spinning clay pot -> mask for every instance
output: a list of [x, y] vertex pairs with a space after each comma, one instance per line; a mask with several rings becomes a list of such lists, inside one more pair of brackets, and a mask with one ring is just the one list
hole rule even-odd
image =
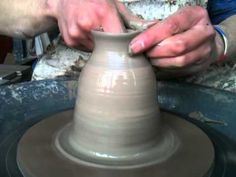
[[131, 57], [128, 54], [128, 46], [130, 42], [139, 32], [133, 32], [118, 34], [113, 34], [101, 32], [93, 32], [95, 40], [95, 48], [93, 54], [80, 75], [78, 92], [73, 123], [67, 127], [68, 131], [62, 137], [60, 151], [70, 158], [78, 157], [88, 159], [97, 163], [103, 162], [106, 164], [133, 164], [142, 163], [145, 159], [149, 162], [153, 155], [152, 153], [158, 151], [161, 159], [167, 158], [176, 147], [172, 135], [165, 134], [168, 138], [163, 138], [160, 128], [160, 116], [156, 92], [156, 81], [154, 73], [150, 64], [143, 55]]

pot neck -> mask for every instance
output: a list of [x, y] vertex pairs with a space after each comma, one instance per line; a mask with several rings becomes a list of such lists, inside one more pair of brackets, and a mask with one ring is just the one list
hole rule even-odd
[[127, 52], [129, 43], [130, 43], [132, 39], [140, 33], [139, 31], [134, 31], [126, 33], [109, 33], [105, 32], [93, 31], [92, 33], [94, 38], [95, 44], [95, 51], [98, 50], [111, 50], [118, 51], [116, 50]]

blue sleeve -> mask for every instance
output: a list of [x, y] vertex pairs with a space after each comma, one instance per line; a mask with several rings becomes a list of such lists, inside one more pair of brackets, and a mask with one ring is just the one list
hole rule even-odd
[[208, 0], [208, 2], [207, 9], [212, 23], [214, 24], [218, 24], [229, 17], [236, 14], [236, 0]]

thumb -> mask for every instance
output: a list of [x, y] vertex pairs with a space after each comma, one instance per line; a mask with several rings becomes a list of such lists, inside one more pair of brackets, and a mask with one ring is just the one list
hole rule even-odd
[[118, 11], [119, 12], [121, 17], [123, 20], [123, 21], [128, 28], [135, 30], [144, 30], [152, 26], [157, 23], [158, 23], [158, 20], [145, 20], [140, 17], [137, 16], [132, 13], [123, 3], [116, 0], [116, 4]]

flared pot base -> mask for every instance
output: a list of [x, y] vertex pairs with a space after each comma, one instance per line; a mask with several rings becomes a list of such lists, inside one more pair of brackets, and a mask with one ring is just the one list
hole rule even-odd
[[[137, 150], [135, 149], [127, 154], [122, 154], [122, 152], [118, 152], [123, 155], [118, 156], [112, 155], [114, 154], [102, 153], [97, 151], [93, 152], [85, 148], [77, 146], [73, 146], [73, 139], [70, 138], [71, 134], [71, 130], [73, 129], [73, 124], [69, 123], [57, 133], [55, 140], [55, 145], [57, 149], [63, 156], [76, 163], [81, 163], [96, 167], [101, 167], [121, 169], [128, 168], [137, 168], [163, 162], [170, 158], [174, 154], [177, 152], [181, 145], [181, 142], [174, 130], [165, 124], [161, 126], [161, 131], [157, 132], [160, 134], [156, 138], [151, 141], [152, 146], [146, 146], [137, 152]], [[117, 147], [116, 152], [120, 151]], [[134, 150], [137, 153], [133, 153]], [[96, 146], [96, 144], [93, 145]]]
[[202, 130], [191, 123], [174, 115], [163, 112], [161, 114], [163, 127], [167, 126], [169, 130], [165, 138], [169, 139], [176, 136], [178, 140], [176, 146], [176, 150], [172, 152], [169, 156], [165, 156], [166, 159], [160, 161], [160, 152], [159, 150], [147, 152], [148, 158], [141, 159], [137, 162], [133, 160], [122, 164], [121, 162], [112, 164], [102, 161], [91, 159], [85, 156], [73, 155], [73, 151], [64, 148], [67, 143], [61, 146], [60, 139], [66, 136], [66, 129], [70, 129], [70, 124], [67, 124], [72, 120], [73, 114], [73, 110], [59, 113], [44, 120], [35, 125], [27, 131], [18, 144], [17, 155], [17, 163], [24, 177], [105, 177], [142, 177], [146, 176], [151, 177], [205, 177], [210, 171], [213, 166], [214, 158], [214, 151], [212, 143]]

